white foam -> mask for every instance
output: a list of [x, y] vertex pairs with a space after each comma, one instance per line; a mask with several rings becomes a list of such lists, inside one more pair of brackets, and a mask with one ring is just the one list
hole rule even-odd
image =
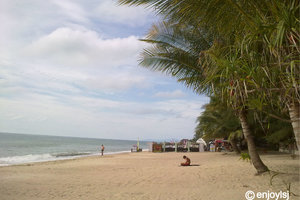
[[[63, 154], [57, 154], [60, 155], [60, 156], [48, 154], [31, 154], [22, 156], [4, 157], [0, 158], [0, 166], [7, 166], [12, 165], [25, 164], [39, 162], [43, 162], [59, 160], [65, 160], [77, 158], [82, 157], [96, 156], [100, 155], [100, 153], [96, 153], [86, 154], [88, 153], [80, 154], [67, 154], [61, 153]], [[132, 151], [119, 151], [117, 152], [104, 152], [104, 155], [109, 155], [126, 153], [130, 153]], [[62, 156], [65, 155], [67, 156]]]
[[30, 155], [18, 156], [8, 157], [4, 157], [0, 158], [0, 166], [14, 165], [19, 164], [28, 163], [39, 162], [55, 160], [56, 158], [53, 156], [49, 154], [38, 154], [34, 155], [32, 154], [28, 154]]

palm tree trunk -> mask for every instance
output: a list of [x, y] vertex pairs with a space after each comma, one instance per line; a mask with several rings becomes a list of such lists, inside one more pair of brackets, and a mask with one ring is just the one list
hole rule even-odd
[[239, 118], [241, 123], [244, 136], [247, 141], [248, 151], [251, 158], [251, 160], [253, 164], [256, 169], [258, 174], [269, 171], [269, 169], [264, 164], [260, 158], [260, 157], [256, 149], [255, 143], [254, 142], [254, 138], [249, 127], [247, 120], [246, 112], [247, 111], [243, 110], [239, 112]]
[[300, 149], [299, 150], [300, 146], [300, 107], [298, 102], [294, 102], [289, 105], [289, 112], [290, 118], [292, 122], [292, 125], [295, 138], [298, 151], [298, 155], [299, 155]]
[[237, 143], [235, 139], [231, 139], [233, 140], [230, 140], [230, 144], [231, 144], [233, 149], [236, 153], [237, 154], [241, 154], [241, 152], [237, 145]]

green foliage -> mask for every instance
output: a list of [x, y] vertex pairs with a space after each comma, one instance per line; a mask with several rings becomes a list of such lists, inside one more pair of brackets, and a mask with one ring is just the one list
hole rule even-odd
[[242, 130], [237, 130], [235, 131], [230, 133], [228, 137], [229, 142], [231, 140], [236, 140], [240, 138], [243, 138], [243, 135]]
[[232, 109], [225, 104], [220, 101], [221, 100], [216, 97], [211, 97], [211, 99], [210, 103], [205, 105], [204, 107], [205, 109], [203, 113], [197, 119], [198, 124], [195, 130], [197, 137], [201, 134], [204, 139], [211, 139], [219, 137], [227, 137], [233, 132], [240, 130], [241, 133], [241, 127], [239, 121], [235, 115]]
[[[198, 124], [196, 128], [194, 137], [196, 140], [201, 137], [207, 140], [217, 138], [219, 137], [226, 138], [228, 137], [228, 140], [234, 140], [239, 143], [243, 138], [243, 133], [239, 121], [231, 108], [222, 103], [219, 99], [215, 97], [211, 97], [211, 101], [202, 108], [206, 109], [202, 113], [197, 119]], [[291, 124], [275, 118], [269, 117], [269, 115], [265, 113], [252, 111], [250, 110], [248, 113], [248, 123], [255, 136], [256, 140], [262, 142], [262, 144], [268, 143], [270, 149], [274, 149], [278, 148], [279, 143], [289, 144], [294, 142], [293, 132]], [[281, 114], [283, 119], [288, 119], [288, 116]], [[279, 115], [275, 112], [271, 112], [275, 115]]]
[[188, 87], [199, 93], [209, 93], [211, 85], [199, 84], [205, 80], [205, 75], [202, 67], [199, 62], [199, 53], [208, 49], [209, 49], [212, 44], [212, 35], [208, 32], [201, 29], [195, 29], [195, 27], [191, 25], [179, 24], [167, 22], [166, 21], [153, 25], [147, 36], [143, 41], [152, 45], [143, 51], [140, 57], [140, 65], [155, 71], [160, 71], [169, 75], [176, 77], [178, 81], [183, 83]]
[[249, 154], [247, 153], [241, 153], [241, 156], [239, 160], [243, 159], [241, 160], [249, 162], [251, 163], [251, 158]]
[[[250, 1], [246, 0], [236, 1], [231, 0], [227, 1], [221, 0], [184, 0], [180, 1], [166, 0], [119, 0], [119, 4], [138, 5], [142, 5], [153, 8], [156, 12], [164, 17], [169, 24], [183, 25], [182, 31], [173, 32], [169, 32], [173, 37], [184, 36], [183, 32], [191, 28], [197, 31], [202, 30], [202, 33], [213, 33], [209, 44], [210, 48], [208, 49], [200, 42], [191, 42], [196, 38], [186, 37], [185, 44], [197, 44], [191, 46], [191, 49], [197, 49], [196, 52], [203, 71], [191, 74], [181, 69], [171, 70], [169, 74], [179, 75], [178, 79], [185, 82], [196, 91], [201, 93], [206, 92], [215, 92], [216, 89], [221, 92], [221, 97], [227, 100], [230, 105], [237, 109], [238, 108], [248, 106], [258, 109], [263, 109], [263, 105], [268, 104], [277, 104], [282, 101], [286, 106], [292, 101], [300, 99], [299, 84], [300, 77], [298, 75], [300, 71], [299, 62], [300, 20], [300, 7], [299, 0], [290, 0], [286, 1], [278, 0], [272, 0]], [[156, 48], [165, 47], [165, 52], [170, 54], [169, 47], [164, 46], [166, 43], [155, 43], [159, 44]], [[168, 45], [173, 43], [173, 39], [167, 41]], [[199, 79], [199, 75], [204, 76], [205, 80]], [[172, 57], [167, 57], [165, 61], [172, 60]], [[201, 46], [205, 51], [198, 52]], [[188, 60], [186, 56], [181, 55], [184, 60]], [[149, 34], [158, 34], [154, 30]], [[202, 90], [204, 86], [210, 89]], [[150, 51], [150, 55], [153, 55], [154, 51]], [[178, 57], [174, 51], [174, 57]], [[230, 81], [234, 83], [229, 86]]]
[[[164, 22], [154, 25], [144, 41], [152, 45], [141, 54], [140, 65], [156, 71], [161, 71], [174, 77], [198, 93], [216, 96], [228, 105], [222, 108], [215, 106], [207, 105], [201, 117], [197, 119], [199, 124], [196, 129], [197, 136], [209, 135], [213, 137], [227, 135], [240, 129], [231, 113], [240, 110], [246, 111], [255, 110], [250, 112], [250, 123], [256, 137], [264, 137], [271, 143], [276, 143], [290, 138], [289, 126], [284, 123], [283, 127], [275, 128], [278, 120], [273, 121], [269, 119], [270, 116], [274, 117], [274, 110], [279, 111], [279, 116], [283, 116], [292, 102], [300, 102], [300, 46], [300, 5], [299, 0], [263, 0], [259, 1], [247, 0], [182, 0], [178, 1], [170, 0], [119, 0], [119, 4], [142, 5], [153, 8], [156, 12], [164, 17]], [[227, 107], [231, 107], [231, 112]]]
[[293, 130], [291, 124], [282, 122], [283, 121], [277, 120], [273, 120], [273, 123], [270, 124], [270, 129], [269, 132], [271, 133], [266, 136], [266, 140], [270, 143], [275, 144], [277, 144], [281, 142], [285, 144], [289, 144], [294, 143]]

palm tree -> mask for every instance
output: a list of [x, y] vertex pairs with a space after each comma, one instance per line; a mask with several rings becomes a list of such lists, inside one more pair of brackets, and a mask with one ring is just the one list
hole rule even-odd
[[165, 21], [156, 25], [153, 25], [145, 39], [140, 40], [153, 45], [142, 51], [139, 63], [140, 65], [155, 71], [160, 71], [177, 78], [179, 82], [183, 83], [188, 87], [199, 93], [204, 93], [209, 94], [211, 90], [210, 85], [203, 85], [197, 84], [205, 79], [202, 68], [199, 64], [199, 53], [210, 48], [213, 45], [212, 36], [209, 32], [198, 29], [193, 26], [182, 24], [176, 24]]
[[247, 58], [248, 64], [260, 66], [255, 73], [250, 74], [248, 82], [252, 84], [256, 92], [254, 100], [257, 108], [262, 110], [262, 105], [271, 103], [275, 107], [283, 107], [282, 112], [288, 111], [290, 115], [290, 121], [293, 125], [293, 129], [298, 148], [300, 147], [300, 117], [299, 113], [300, 93], [300, 76], [298, 75], [300, 72], [299, 58], [300, 50], [299, 46], [300, 36], [300, 25], [299, 21], [300, 13], [300, 5], [298, 0], [283, 1], [275, 0], [265, 2], [266, 6], [256, 7], [257, 13], [262, 13], [251, 17], [256, 20], [257, 26], [247, 32], [241, 42], [241, 50]]
[[[229, 101], [234, 109], [239, 110], [238, 114], [243, 128], [243, 132], [248, 143], [249, 152], [255, 167], [259, 174], [268, 170], [261, 160], [256, 150], [253, 135], [248, 127], [245, 110], [246, 106], [242, 104], [246, 101], [243, 89], [240, 87], [241, 83], [238, 74], [232, 72], [235, 69], [242, 72], [239, 68], [238, 61], [237, 63], [226, 60], [231, 54], [225, 53], [224, 49], [216, 42], [212, 41], [212, 36], [209, 32], [194, 27], [190, 25], [176, 24], [166, 22], [152, 27], [147, 37], [143, 41], [150, 43], [153, 46], [145, 49], [140, 60], [140, 65], [155, 70], [164, 72], [177, 78], [179, 82], [183, 82], [187, 87], [191, 87], [195, 92], [208, 94], [219, 93], [219, 96]], [[235, 91], [240, 91], [233, 95], [228, 95], [232, 90], [228, 85], [233, 79], [236, 83], [236, 87], [232, 82], [232, 87], [235, 86]], [[199, 63], [199, 56], [200, 54], [200, 62]], [[207, 56], [211, 57], [205, 58]]]
[[[244, 67], [243, 77], [251, 77], [251, 73], [258, 76], [264, 75], [261, 79], [240, 80], [236, 76], [232, 80], [235, 84], [231, 92], [240, 95], [232, 95], [234, 98], [228, 98], [233, 106], [241, 110], [238, 114], [242, 125], [245, 136], [249, 140], [253, 141], [249, 128], [246, 123], [249, 98], [249, 89], [255, 90], [255, 95], [250, 95], [256, 97], [262, 94], [264, 99], [270, 100], [275, 99], [279, 101], [285, 100], [286, 104], [289, 109], [291, 120], [294, 128], [294, 132], [298, 147], [299, 149], [299, 136], [300, 132], [299, 125], [300, 121], [299, 114], [299, 78], [297, 78], [297, 72], [299, 72], [299, 63], [298, 59], [299, 51], [299, 0], [282, 1], [280, 0], [262, 1], [208, 0], [184, 0], [180, 1], [162, 0], [120, 0], [120, 3], [125, 3], [133, 5], [138, 5], [145, 4], [150, 7], [154, 7], [159, 14], [162, 14], [171, 22], [177, 21], [195, 25], [195, 27], [207, 28], [210, 32], [214, 32], [219, 40], [216, 46], [225, 47], [222, 52], [222, 48], [216, 48], [205, 54], [208, 55], [209, 59], [203, 59], [214, 61], [206, 66], [208, 70], [204, 73], [207, 79], [201, 84], [207, 87], [199, 87], [192, 84], [192, 82], [198, 84], [194, 76], [182, 79], [189, 85], [193, 85], [196, 90], [210, 89], [214, 89], [216, 84], [220, 87], [223, 94], [227, 92], [226, 90], [223, 72], [232, 72], [228, 66], [237, 66], [236, 68]], [[248, 144], [249, 152], [255, 152], [255, 146]], [[217, 74], [221, 75], [217, 83], [215, 79]], [[277, 73], [273, 73], [273, 68], [277, 69]], [[230, 52], [227, 56], [224, 49]], [[262, 167], [262, 171], [268, 168]], [[273, 88], [275, 82], [277, 87]], [[213, 69], [212, 66], [219, 66]]]
[[[227, 47], [236, 46], [232, 49], [240, 52], [237, 60], [248, 68], [248, 74], [244, 73], [244, 77], [251, 77], [249, 80], [237, 81], [235, 86], [239, 87], [239, 91], [232, 89], [235, 93], [240, 92], [239, 99], [236, 99], [235, 106], [244, 107], [239, 114], [241, 122], [245, 121], [247, 106], [245, 107], [246, 100], [249, 103], [249, 85], [253, 86], [252, 91], [255, 91], [254, 98], [256, 98], [262, 94], [261, 101], [282, 102], [283, 100], [288, 108], [293, 126], [298, 148], [300, 147], [300, 141], [299, 92], [299, 58], [299, 0], [288, 0], [252, 1], [244, 0], [240, 1], [232, 0], [183, 0], [179, 1], [167, 0], [119, 0], [120, 4], [139, 5], [146, 5], [154, 8], [157, 13], [165, 16], [165, 18], [172, 22], [183, 22], [189, 24], [193, 24], [197, 27], [203, 27], [217, 35], [227, 42]], [[231, 53], [227, 58], [220, 59], [220, 56], [225, 54], [213, 55], [217, 52], [214, 49], [209, 56], [215, 58], [219, 65], [233, 58]], [[213, 76], [216, 74], [211, 68], [208, 68]], [[246, 123], [243, 131], [248, 131]], [[187, 80], [194, 81], [190, 76]], [[253, 77], [261, 77], [256, 79]]]

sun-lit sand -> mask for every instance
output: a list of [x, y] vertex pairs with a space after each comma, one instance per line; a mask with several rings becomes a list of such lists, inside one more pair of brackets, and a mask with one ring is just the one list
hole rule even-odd
[[[247, 162], [239, 160], [239, 156], [233, 154], [215, 153], [206, 152], [202, 153], [154, 153], [145, 152], [141, 153], [131, 153], [115, 155], [107, 155], [103, 157], [91, 157], [69, 160], [16, 166], [0, 167], [0, 200], [15, 200], [68, 199], [72, 200], [77, 199], [89, 199], [93, 200], [106, 199], [144, 199], [165, 199], [194, 199], [213, 200], [217, 199], [232, 200], [245, 199], [245, 192], [251, 190], [255, 192], [280, 191], [286, 191], [290, 184], [292, 193], [300, 194], [299, 190], [300, 186], [299, 178], [300, 166], [299, 160], [292, 160], [288, 154], [270, 154], [262, 155], [262, 159], [271, 170], [286, 173], [277, 175], [275, 172], [267, 173], [259, 176], [255, 176], [255, 170], [253, 166]], [[195, 166], [185, 167], [180, 167], [179, 164], [182, 160], [182, 155], [187, 155]], [[299, 198], [291, 195], [290, 199], [297, 199]], [[275, 175], [272, 180], [272, 186], [270, 183], [271, 177]]]

